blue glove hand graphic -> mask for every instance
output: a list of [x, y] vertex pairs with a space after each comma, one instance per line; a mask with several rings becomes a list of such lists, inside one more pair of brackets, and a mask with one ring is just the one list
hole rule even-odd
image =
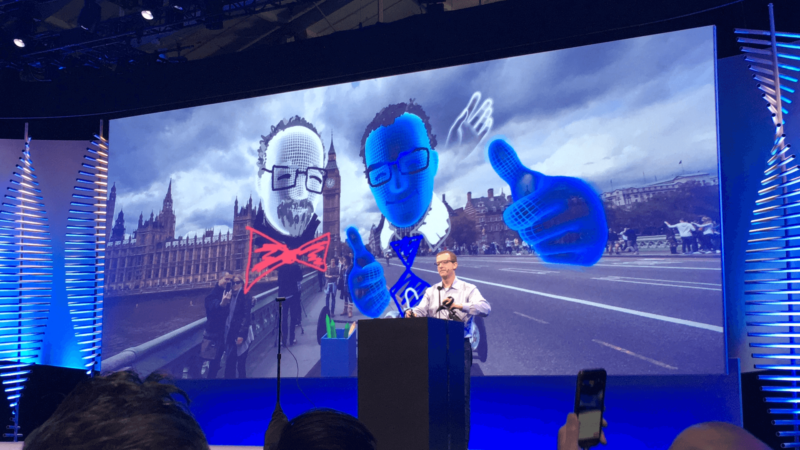
[[550, 177], [524, 167], [513, 148], [503, 140], [499, 139], [489, 143], [489, 159], [496, 173], [510, 185], [514, 202], [504, 211], [504, 220], [507, 226], [518, 233], [546, 262], [586, 266], [594, 265], [602, 256], [606, 245], [608, 230], [604, 208], [599, 196], [589, 184], [579, 178], [565, 177]]
[[369, 317], [374, 318], [379, 317], [390, 303], [391, 299], [387, 286], [382, 266], [377, 262], [374, 257], [365, 247], [358, 231], [355, 227], [350, 227], [346, 230], [347, 242], [353, 252], [354, 258], [353, 266], [348, 279], [348, 286], [353, 302], [360, 312]]

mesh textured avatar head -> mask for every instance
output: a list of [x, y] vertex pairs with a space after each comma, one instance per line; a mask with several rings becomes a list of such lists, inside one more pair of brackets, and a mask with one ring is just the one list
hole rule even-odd
[[[277, 126], [273, 126], [269, 136], [263, 136], [260, 143], [258, 165], [258, 186], [259, 194], [264, 204], [265, 215], [271, 226], [284, 234], [295, 236], [301, 235], [313, 217], [321, 195], [307, 190], [307, 170], [311, 167], [322, 168], [324, 163], [324, 150], [322, 140], [314, 127], [303, 119], [296, 116], [288, 121], [281, 121]], [[274, 191], [273, 186], [280, 183], [273, 179], [276, 173], [272, 172], [274, 166], [290, 166], [289, 172], [295, 177], [293, 188]]]
[[379, 209], [391, 224], [399, 228], [407, 228], [419, 223], [426, 213], [432, 199], [434, 177], [438, 169], [438, 154], [434, 151], [426, 123], [417, 115], [405, 112], [387, 125], [382, 125], [367, 134], [364, 146], [364, 157], [367, 170], [385, 163], [396, 163], [401, 153], [412, 151], [416, 148], [428, 148], [430, 156], [427, 168], [417, 173], [401, 174], [397, 164], [391, 165], [391, 179], [386, 183], [376, 187], [370, 187]]

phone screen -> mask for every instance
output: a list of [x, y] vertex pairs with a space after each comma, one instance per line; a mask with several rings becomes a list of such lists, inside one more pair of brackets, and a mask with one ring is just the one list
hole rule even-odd
[[579, 434], [579, 442], [595, 445], [599, 442], [601, 430], [601, 425], [604, 406], [604, 396], [606, 380], [606, 375], [604, 370], [586, 371], [579, 373], [578, 386], [575, 411], [578, 417], [580, 423]]

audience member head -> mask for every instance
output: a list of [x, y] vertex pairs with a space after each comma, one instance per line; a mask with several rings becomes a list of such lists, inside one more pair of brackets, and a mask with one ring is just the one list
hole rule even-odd
[[181, 396], [189, 403], [186, 394], [174, 385], [163, 383], [164, 377], [158, 374], [152, 374], [142, 381], [136, 373], [127, 371], [95, 377], [82, 383], [64, 399], [55, 412], [46, 422], [27, 436], [24, 443], [24, 450], [56, 449], [69, 450], [208, 450], [208, 445], [203, 431], [189, 412], [185, 404], [174, 399], [173, 395]]
[[290, 421], [282, 431], [276, 450], [376, 450], [376, 440], [368, 429], [356, 418], [341, 412], [329, 409], [316, 409], [304, 413]]
[[679, 434], [668, 450], [770, 450], [769, 446], [764, 443], [742, 428], [728, 423], [720, 422], [706, 422], [689, 427]]

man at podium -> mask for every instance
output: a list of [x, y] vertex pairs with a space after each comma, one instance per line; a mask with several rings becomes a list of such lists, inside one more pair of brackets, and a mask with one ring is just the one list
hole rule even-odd
[[406, 317], [430, 317], [463, 321], [465, 325], [464, 353], [465, 359], [465, 395], [466, 439], [468, 444], [469, 440], [470, 420], [470, 373], [472, 365], [472, 350], [470, 341], [474, 316], [487, 317], [491, 310], [490, 304], [483, 297], [476, 286], [458, 279], [455, 272], [458, 266], [456, 253], [448, 250], [437, 253], [435, 264], [442, 281], [426, 289], [424, 297], [417, 306], [406, 311]]

